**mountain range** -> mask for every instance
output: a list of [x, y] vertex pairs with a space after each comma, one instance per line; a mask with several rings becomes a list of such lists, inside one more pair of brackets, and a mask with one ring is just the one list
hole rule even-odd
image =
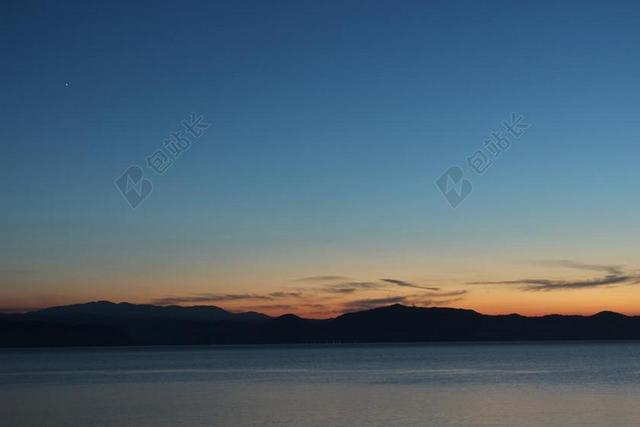
[[487, 341], [553, 340], [617, 340], [640, 339], [640, 317], [630, 316], [605, 311], [591, 316], [555, 315], [528, 317], [516, 314], [504, 315], [486, 315], [466, 309], [409, 307], [399, 304], [345, 314], [331, 319], [305, 319], [292, 314], [274, 317], [254, 312], [233, 313], [215, 306], [159, 306], [100, 301], [83, 304], [54, 307], [26, 313], [0, 315], [0, 347], [85, 346], [171, 345], [346, 343], [382, 342]]

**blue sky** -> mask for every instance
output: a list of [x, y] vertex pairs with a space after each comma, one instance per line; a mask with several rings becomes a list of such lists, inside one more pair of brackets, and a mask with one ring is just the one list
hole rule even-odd
[[[496, 281], [530, 273], [526, 263], [544, 259], [575, 259], [583, 262], [632, 265], [638, 254], [637, 211], [638, 101], [640, 14], [635, 2], [542, 2], [515, 5], [509, 2], [177, 2], [9, 2], [3, 3], [0, 44], [4, 57], [1, 84], [2, 183], [0, 294], [10, 307], [103, 298], [143, 301], [163, 296], [203, 292], [266, 291], [288, 286], [298, 277], [333, 274], [355, 277], [389, 275], [459, 287], [477, 275]], [[146, 169], [155, 191], [133, 211], [112, 183], [129, 165], [143, 162], [193, 111], [201, 114], [212, 126], [162, 177]], [[449, 166], [463, 163], [513, 111], [523, 116], [532, 127], [482, 176], [472, 175], [474, 191], [458, 208], [452, 210], [433, 183]], [[463, 305], [491, 310], [473, 299], [473, 291]], [[502, 299], [500, 288], [486, 299]], [[590, 297], [606, 300], [606, 289]]]

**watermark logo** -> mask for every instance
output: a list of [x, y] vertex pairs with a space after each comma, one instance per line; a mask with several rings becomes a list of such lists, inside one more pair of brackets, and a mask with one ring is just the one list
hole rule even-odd
[[[145, 158], [146, 166], [158, 175], [164, 174], [176, 161], [182, 154], [190, 149], [195, 141], [201, 137], [211, 125], [204, 121], [204, 117], [195, 113], [191, 113], [188, 119], [181, 121], [181, 129], [173, 132], [163, 141], [162, 145], [155, 150]], [[133, 164], [113, 182], [133, 210], [142, 203], [153, 191], [153, 183], [149, 178], [145, 178], [143, 167]]]
[[134, 209], [148, 197], [153, 192], [153, 183], [148, 179], [144, 178], [144, 173], [141, 167], [132, 164], [118, 179], [115, 180], [115, 184], [130, 206]]
[[473, 187], [471, 181], [464, 178], [464, 174], [461, 168], [457, 166], [452, 166], [436, 181], [436, 185], [449, 203], [452, 208], [456, 208], [471, 192]]
[[[502, 122], [502, 127], [498, 130], [492, 130], [488, 138], [485, 139], [483, 146], [473, 152], [470, 156], [466, 157], [466, 163], [470, 170], [481, 176], [493, 165], [500, 155], [509, 149], [514, 141], [520, 138], [531, 126], [530, 124], [525, 122], [523, 117], [515, 113], [511, 113], [509, 119]], [[462, 168], [458, 166], [451, 166], [434, 182], [449, 204], [454, 209], [462, 203], [472, 192], [473, 185], [470, 179], [465, 178], [464, 172]]]

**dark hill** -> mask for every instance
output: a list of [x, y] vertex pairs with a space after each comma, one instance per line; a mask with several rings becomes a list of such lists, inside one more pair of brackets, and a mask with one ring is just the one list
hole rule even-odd
[[0, 315], [0, 347], [116, 345], [174, 345], [288, 343], [477, 341], [551, 340], [589, 340], [640, 339], [640, 318], [609, 312], [602, 312], [592, 316], [574, 316], [552, 315], [540, 317], [526, 317], [515, 314], [495, 316], [484, 315], [471, 310], [447, 308], [424, 308], [395, 305], [345, 314], [333, 319], [320, 320], [304, 319], [292, 314], [273, 318], [259, 313], [232, 313], [215, 306], [199, 306], [191, 307], [140, 305], [101, 301], [91, 303], [50, 308], [29, 313]]
[[165, 318], [176, 320], [230, 320], [235, 319], [256, 320], [269, 318], [263, 314], [250, 312], [242, 313], [232, 313], [215, 306], [194, 306], [190, 307], [174, 306], [160, 306], [139, 304], [121, 303], [115, 303], [107, 301], [98, 301], [81, 304], [53, 307], [25, 314], [24, 316], [35, 319], [64, 319], [88, 317], [94, 320], [98, 318], [125, 319], [161, 319]]

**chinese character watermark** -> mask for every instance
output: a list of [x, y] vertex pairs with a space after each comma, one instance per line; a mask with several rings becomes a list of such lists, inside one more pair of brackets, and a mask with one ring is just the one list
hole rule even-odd
[[[184, 152], [188, 151], [196, 140], [202, 136], [210, 126], [201, 115], [192, 112], [188, 119], [181, 121], [182, 129], [172, 132], [166, 140], [161, 145], [145, 158], [147, 167], [159, 175], [164, 174]], [[114, 181], [115, 185], [133, 210], [137, 207], [153, 192], [153, 183], [149, 178], [145, 178], [143, 168], [135, 163]]]
[[[531, 126], [530, 124], [525, 122], [523, 117], [515, 113], [511, 113], [509, 119], [502, 122], [502, 127], [498, 130], [492, 130], [488, 138], [485, 139], [482, 147], [473, 152], [470, 156], [466, 157], [467, 166], [478, 175], [482, 175], [491, 167], [501, 154], [509, 149], [514, 141], [520, 138]], [[454, 209], [462, 203], [472, 192], [473, 185], [470, 179], [465, 178], [463, 169], [458, 166], [451, 166], [434, 182], [449, 204]]]

